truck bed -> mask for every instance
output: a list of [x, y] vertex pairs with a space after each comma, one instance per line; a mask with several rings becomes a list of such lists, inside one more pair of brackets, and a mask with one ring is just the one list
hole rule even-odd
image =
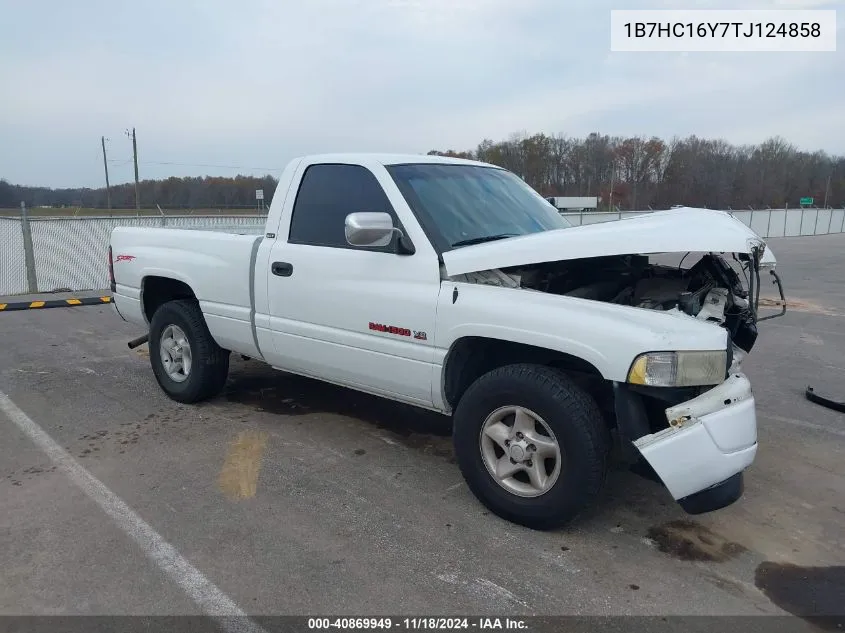
[[260, 356], [254, 341], [252, 321], [254, 313], [254, 258], [263, 236], [204, 230], [118, 227], [113, 231], [111, 243], [115, 280], [114, 303], [117, 310], [125, 320], [142, 325], [148, 324], [149, 315], [145, 313], [143, 297], [143, 280], [160, 277], [178, 280], [189, 286], [197, 296], [211, 334], [222, 347], [240, 353]]

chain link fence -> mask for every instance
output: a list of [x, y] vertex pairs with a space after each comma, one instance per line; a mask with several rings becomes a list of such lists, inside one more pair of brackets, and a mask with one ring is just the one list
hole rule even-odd
[[23, 235], [20, 220], [0, 217], [0, 295], [27, 292], [26, 260]]
[[[16, 218], [0, 218], [0, 295], [6, 295], [63, 290], [100, 290], [108, 287], [107, 252], [111, 231], [119, 226], [205, 230], [252, 234], [263, 234], [266, 216], [239, 216], [173, 216], [122, 218], [108, 217]], [[27, 251], [31, 247], [31, 254], [31, 271], [27, 265]]]
[[[808, 236], [832, 234], [845, 232], [845, 209], [832, 209], [800, 208], [794, 209], [736, 210], [725, 211], [748, 226], [759, 235], [764, 238]], [[560, 214], [576, 226], [626, 219], [654, 212], [652, 211], [615, 211], [609, 212], [585, 211], [583, 212], [563, 212]]]
[[[111, 230], [118, 226], [149, 227], [223, 231], [236, 233], [263, 234], [266, 216], [249, 215], [208, 216], [183, 215], [151, 217], [108, 217], [16, 218], [0, 217], [0, 295], [6, 295], [63, 290], [100, 290], [108, 287], [107, 252]], [[764, 238], [821, 235], [845, 232], [845, 209], [826, 209], [804, 208], [733, 211], [727, 211]], [[575, 226], [632, 218], [649, 212], [620, 211], [616, 212], [596, 212], [562, 213]]]

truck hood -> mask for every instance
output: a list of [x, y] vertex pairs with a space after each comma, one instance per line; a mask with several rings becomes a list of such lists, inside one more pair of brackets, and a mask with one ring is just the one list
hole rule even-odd
[[[616, 255], [694, 252], [744, 253], [750, 254], [753, 247], [765, 246], [765, 241], [747, 226], [726, 212], [683, 207], [664, 211], [653, 212], [627, 219], [537, 233], [454, 249], [442, 254], [447, 276], [547, 262]], [[761, 262], [773, 266], [776, 262], [774, 255], [766, 247]]]

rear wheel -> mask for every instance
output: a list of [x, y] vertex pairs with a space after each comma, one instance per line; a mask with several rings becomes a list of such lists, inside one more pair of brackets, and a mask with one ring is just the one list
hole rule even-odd
[[229, 361], [229, 352], [219, 347], [209, 332], [198, 303], [188, 300], [169, 301], [158, 308], [152, 318], [149, 337], [150, 359], [153, 372], [160, 387], [171, 399], [184, 403], [194, 403], [216, 396], [224, 386], [228, 375]]
[[470, 489], [494, 513], [510, 521], [538, 529], [548, 529], [570, 522], [599, 494], [606, 475], [607, 444], [603, 418], [594, 400], [561, 372], [544, 366], [521, 364], [502, 367], [485, 374], [470, 386], [460, 401], [454, 415], [454, 443], [457, 460]]

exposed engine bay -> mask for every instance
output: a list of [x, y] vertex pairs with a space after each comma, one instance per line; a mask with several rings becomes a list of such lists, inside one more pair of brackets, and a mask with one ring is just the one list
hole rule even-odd
[[542, 263], [512, 268], [471, 273], [459, 276], [463, 281], [539, 291], [554, 294], [655, 310], [680, 312], [703, 321], [715, 323], [727, 329], [735, 345], [747, 353], [755, 344], [757, 337], [757, 307], [759, 300], [759, 265], [756, 259], [742, 254], [736, 261], [748, 283], [745, 288], [737, 271], [722, 255], [709, 253], [704, 255], [690, 268], [652, 263], [646, 255], [612, 256]]

